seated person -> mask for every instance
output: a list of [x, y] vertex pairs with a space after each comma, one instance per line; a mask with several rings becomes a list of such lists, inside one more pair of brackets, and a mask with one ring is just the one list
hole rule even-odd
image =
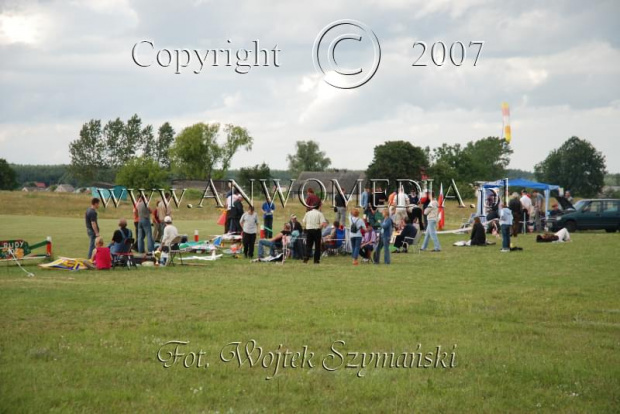
[[172, 241], [179, 235], [176, 227], [172, 223], [172, 219], [169, 215], [164, 218], [164, 223], [165, 225], [161, 241], [161, 246], [157, 249], [160, 251], [169, 252], [172, 246], [171, 245]]
[[[400, 233], [396, 236], [394, 244], [396, 248], [395, 253], [400, 253], [406, 238], [409, 243], [411, 243], [410, 239], [414, 239], [417, 233], [417, 230], [409, 220], [408, 217], [405, 221], [405, 225]], [[408, 250], [404, 249], [403, 251], [405, 252]]]
[[333, 225], [329, 226], [328, 226], [323, 230], [322, 235], [322, 244], [329, 243], [333, 243], [332, 241], [336, 239], [336, 233], [339, 228], [340, 228], [340, 224], [337, 220], [333, 222]]
[[474, 246], [486, 246], [486, 233], [484, 227], [481, 222], [480, 217], [476, 216], [474, 219], [474, 223], [472, 228], [469, 245]]
[[560, 215], [561, 211], [559, 208], [559, 205], [556, 203], [555, 202], [552, 206], [552, 208], [549, 213], [550, 217], [554, 217]]
[[296, 231], [298, 231], [299, 235], [301, 235], [303, 231], [303, 228], [301, 224], [297, 219], [297, 217], [295, 214], [291, 214], [289, 223], [291, 227], [291, 232]]
[[125, 244], [126, 240], [133, 238], [131, 230], [127, 228], [127, 221], [123, 218], [121, 218], [118, 223], [119, 227], [114, 233], [112, 237], [112, 242], [109, 246], [111, 254], [128, 253], [132, 247]]
[[96, 266], [97, 270], [109, 270], [112, 265], [112, 259], [109, 247], [104, 247], [103, 239], [100, 236], [96, 238], [95, 243], [96, 248], [92, 251], [91, 262]]
[[363, 236], [360, 250], [360, 254], [363, 262], [367, 262], [371, 257], [371, 255], [374, 250], [377, 240], [377, 236], [375, 231], [371, 227], [370, 223], [366, 223], [366, 230]]
[[284, 236], [289, 236], [291, 233], [291, 227], [289, 223], [285, 223], [283, 229], [277, 234], [273, 237], [269, 239], [263, 239], [259, 240], [258, 249], [258, 257], [261, 258], [265, 257], [264, 254], [264, 247], [267, 246], [270, 250], [269, 255], [274, 256], [276, 248], [282, 248], [282, 241]]

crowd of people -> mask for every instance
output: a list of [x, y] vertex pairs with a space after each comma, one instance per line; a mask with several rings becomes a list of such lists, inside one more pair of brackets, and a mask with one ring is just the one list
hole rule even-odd
[[[335, 195], [333, 210], [335, 216], [330, 225], [325, 216], [325, 210], [320, 198], [312, 188], [308, 188], [304, 200], [306, 212], [302, 220], [298, 222], [296, 214], [292, 214], [279, 231], [274, 229], [273, 222], [276, 206], [273, 201], [266, 201], [261, 205], [263, 225], [259, 226], [258, 215], [253, 206], [248, 206], [245, 212], [240, 211], [242, 197], [235, 189], [226, 193], [225, 233], [242, 233], [244, 257], [254, 259], [254, 247], [260, 227], [264, 229], [264, 237], [258, 240], [258, 257], [273, 256], [279, 251], [287, 250], [292, 258], [319, 264], [322, 258], [335, 251], [346, 250], [341, 247], [348, 241], [353, 265], [363, 262], [381, 263], [381, 250], [383, 250], [383, 263], [390, 264], [392, 243], [396, 253], [404, 252], [420, 230], [427, 228], [427, 233], [422, 250], [426, 250], [429, 240], [433, 240], [433, 251], [441, 251], [436, 231], [438, 208], [437, 202], [427, 197], [420, 199], [414, 191], [406, 195], [403, 188], [388, 195], [379, 190], [373, 195], [367, 187], [362, 194], [360, 208], [347, 209], [347, 203], [341, 194]], [[341, 188], [344, 194], [347, 189]]]
[[[347, 242], [354, 266], [364, 262], [380, 263], [383, 250], [383, 263], [391, 264], [391, 253], [405, 252], [421, 231], [425, 231], [420, 251], [428, 250], [432, 241], [433, 252], [441, 252], [441, 245], [437, 236], [437, 224], [439, 217], [439, 203], [427, 194], [420, 198], [413, 190], [407, 195], [402, 187], [388, 195], [380, 189], [372, 195], [368, 187], [362, 194], [360, 208], [347, 209], [347, 203], [342, 195], [335, 196], [334, 211], [335, 219], [329, 224], [324, 214], [321, 200], [312, 188], [308, 188], [305, 199], [306, 213], [300, 222], [293, 213], [278, 232], [274, 232], [273, 227], [276, 204], [272, 201], [265, 201], [261, 207], [263, 225], [259, 224], [259, 215], [252, 205], [244, 211], [241, 195], [233, 189], [226, 195], [225, 232], [231, 234], [242, 234], [243, 256], [253, 260], [256, 244], [258, 257], [274, 256], [278, 250], [288, 252], [292, 258], [319, 264], [322, 258], [334, 251], [344, 251], [343, 246]], [[101, 200], [93, 198], [85, 216], [89, 245], [88, 255], [98, 268], [109, 268], [111, 263], [107, 258], [135, 250], [141, 253], [168, 252], [179, 234], [177, 229], [172, 223], [172, 210], [168, 202], [160, 200], [152, 210], [141, 196], [134, 205], [133, 214], [136, 240], [124, 217], [120, 219], [109, 245], [105, 248], [96, 216]], [[520, 198], [518, 193], [513, 193], [507, 203], [490, 203], [496, 207], [486, 218], [488, 223], [497, 223], [502, 239], [502, 252], [511, 251], [510, 238], [518, 235], [531, 220], [538, 231], [542, 231], [541, 219], [544, 214], [544, 198], [537, 190], [530, 195], [523, 189]], [[486, 245], [486, 230], [479, 218], [475, 216], [468, 245]], [[570, 236], [562, 234], [554, 236], [556, 240], [567, 240]], [[262, 228], [264, 233], [257, 243], [257, 237]], [[170, 194], [166, 193], [166, 200], [170, 201]], [[552, 237], [542, 237], [543, 242]]]

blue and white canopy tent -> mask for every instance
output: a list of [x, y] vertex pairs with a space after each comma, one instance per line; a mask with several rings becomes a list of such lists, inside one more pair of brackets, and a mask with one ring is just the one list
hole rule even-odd
[[499, 180], [492, 182], [488, 182], [483, 185], [484, 188], [491, 188], [504, 187], [507, 182], [509, 187], [518, 187], [522, 188], [531, 189], [541, 190], [544, 192], [545, 202], [545, 217], [547, 217], [548, 212], [549, 208], [549, 204], [550, 192], [553, 190], [558, 190], [561, 188], [557, 185], [543, 183], [539, 182], [531, 181], [521, 178], [515, 179], [505, 179]]

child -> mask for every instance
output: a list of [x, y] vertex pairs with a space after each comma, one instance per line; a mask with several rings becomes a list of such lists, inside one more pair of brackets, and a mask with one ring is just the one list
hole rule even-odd
[[96, 239], [95, 243], [96, 247], [92, 254], [91, 260], [95, 265], [98, 270], [108, 270], [111, 268], [112, 260], [110, 250], [108, 247], [104, 247], [103, 239], [99, 235]]

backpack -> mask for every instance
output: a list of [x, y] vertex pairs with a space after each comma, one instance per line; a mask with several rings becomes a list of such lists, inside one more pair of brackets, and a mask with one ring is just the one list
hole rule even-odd
[[353, 221], [350, 229], [351, 233], [357, 233], [359, 230], [358, 225], [357, 227], [358, 218], [356, 218], [354, 223]]

